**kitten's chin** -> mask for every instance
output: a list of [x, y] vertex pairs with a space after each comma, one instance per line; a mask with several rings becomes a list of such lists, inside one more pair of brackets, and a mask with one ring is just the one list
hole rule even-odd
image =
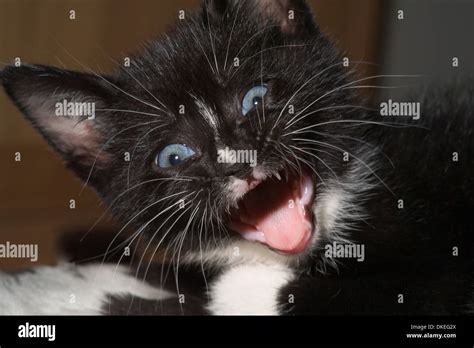
[[278, 252], [289, 254], [296, 254], [304, 252], [308, 247], [315, 232], [311, 208], [313, 203], [315, 189], [311, 176], [304, 172], [301, 176], [290, 175], [287, 180], [275, 178], [271, 178], [259, 183], [240, 200], [238, 207], [232, 213], [228, 228], [238, 233], [246, 240], [261, 243]]

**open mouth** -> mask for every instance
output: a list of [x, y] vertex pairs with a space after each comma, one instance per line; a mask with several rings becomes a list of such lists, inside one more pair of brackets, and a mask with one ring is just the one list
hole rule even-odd
[[304, 172], [301, 176], [292, 174], [288, 175], [287, 180], [273, 177], [253, 185], [251, 190], [246, 193], [238, 203], [238, 207], [232, 211], [229, 225], [230, 229], [240, 234], [244, 239], [262, 243], [276, 251], [288, 254], [295, 254], [303, 252], [310, 242], [314, 229], [311, 207], [314, 199], [314, 187], [311, 177]]

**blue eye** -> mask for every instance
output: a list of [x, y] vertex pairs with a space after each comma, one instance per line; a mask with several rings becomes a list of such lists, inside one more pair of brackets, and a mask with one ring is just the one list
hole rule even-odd
[[155, 159], [155, 163], [158, 167], [163, 168], [167, 168], [179, 165], [185, 160], [192, 156], [196, 154], [192, 149], [185, 145], [179, 144], [171, 144], [162, 149], [157, 155]]
[[242, 113], [244, 116], [250, 112], [254, 108], [259, 106], [263, 101], [264, 97], [268, 91], [268, 87], [265, 85], [260, 85], [252, 88], [247, 92], [243, 99], [242, 104]]

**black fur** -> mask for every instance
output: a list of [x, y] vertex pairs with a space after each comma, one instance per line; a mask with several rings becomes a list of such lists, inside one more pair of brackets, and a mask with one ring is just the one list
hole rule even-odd
[[[130, 68], [121, 67], [109, 77], [71, 72], [41, 66], [6, 67], [0, 75], [6, 91], [33, 124], [76, 172], [97, 190], [119, 220], [132, 230], [140, 231], [152, 241], [148, 250], [155, 253], [156, 242], [162, 239], [164, 257], [175, 261], [192, 251], [206, 253], [241, 237], [222, 226], [233, 203], [226, 194], [225, 185], [230, 175], [244, 179], [251, 173], [247, 165], [224, 166], [216, 162], [217, 148], [224, 144], [235, 149], [257, 149], [260, 165], [270, 171], [294, 171], [300, 165], [314, 167], [313, 179], [318, 188], [324, 189], [324, 181], [344, 177], [356, 160], [342, 161], [342, 150], [369, 161], [364, 179], [376, 183], [355, 203], [365, 210], [367, 218], [347, 221], [346, 239], [366, 245], [366, 262], [340, 261], [337, 268], [324, 260], [324, 245], [333, 240], [332, 231], [321, 231], [318, 245], [290, 262], [299, 277], [280, 292], [284, 313], [364, 313], [392, 313], [441, 314], [465, 312], [472, 298], [472, 218], [473, 196], [470, 158], [472, 154], [473, 84], [453, 87], [446, 92], [426, 95], [422, 101], [422, 122], [391, 120], [401, 128], [390, 128], [372, 124], [344, 123], [344, 120], [388, 122], [377, 114], [358, 107], [337, 108], [348, 105], [364, 105], [352, 89], [340, 88], [353, 80], [349, 69], [342, 66], [341, 57], [317, 27], [304, 1], [216, 1], [207, 1], [201, 11], [182, 20], [164, 37], [149, 44], [145, 51], [134, 57]], [[101, 111], [94, 121], [88, 121], [85, 147], [79, 142], [71, 146], [64, 134], [51, 132], [50, 122], [55, 118], [40, 118], [38, 107], [52, 111], [58, 96], [76, 101], [93, 100], [103, 109], [128, 111]], [[176, 168], [160, 169], [153, 165], [157, 152], [169, 143], [184, 143], [196, 150], [197, 156]], [[258, 124], [263, 110], [255, 109], [246, 117], [242, 116], [240, 107], [243, 96], [250, 87], [263, 82], [269, 84], [269, 95], [265, 97], [266, 120], [260, 130]], [[297, 111], [317, 100], [308, 110], [315, 112], [285, 130], [286, 123], [293, 117], [285, 107], [289, 99], [304, 83], [308, 83], [291, 101]], [[200, 114], [193, 96], [200, 99], [218, 115], [220, 137], [216, 140], [209, 125]], [[301, 151], [298, 161], [289, 153], [282, 159], [281, 150], [293, 146], [311, 146], [321, 160]], [[299, 134], [311, 140], [326, 142], [336, 147], [313, 146], [284, 133], [307, 128]], [[199, 216], [190, 225], [191, 231], [179, 240], [193, 214]], [[173, 209], [181, 198], [186, 198], [185, 209]], [[132, 153], [132, 164], [122, 160], [125, 152]], [[288, 304], [288, 294], [294, 294], [298, 300], [295, 304]], [[295, 10], [295, 19], [290, 22], [286, 16], [289, 10]], [[451, 160], [453, 152], [459, 152], [460, 160], [456, 164]], [[397, 304], [397, 294], [404, 294], [405, 304]], [[404, 210], [397, 209], [398, 198], [404, 200]], [[205, 228], [200, 244], [198, 232], [202, 224]], [[459, 257], [452, 256], [453, 246], [459, 247]], [[240, 67], [233, 67], [234, 57], [240, 58]], [[391, 158], [395, 168], [382, 156], [382, 152]], [[371, 165], [386, 187], [372, 174]], [[275, 125], [282, 109], [281, 122]], [[178, 113], [183, 104], [185, 115]], [[203, 208], [212, 204], [212, 212]], [[70, 120], [72, 128], [78, 120]]]
[[[125, 223], [142, 209], [162, 197], [186, 190], [190, 192], [204, 190], [197, 195], [188, 195], [194, 202], [207, 201], [214, 203], [216, 210], [208, 217], [217, 239], [238, 238], [218, 228], [218, 222], [223, 219], [230, 204], [223, 193], [223, 186], [230, 173], [243, 179], [248, 176], [250, 167], [238, 164], [230, 168], [216, 162], [217, 152], [213, 134], [207, 123], [199, 114], [191, 94], [195, 95], [214, 107], [222, 122], [221, 136], [229, 147], [237, 149], [255, 148], [260, 155], [258, 160], [269, 170], [282, 169], [285, 165], [273, 144], [265, 139], [283, 142], [281, 126], [270, 132], [290, 93], [297, 90], [314, 72], [333, 67], [320, 75], [309, 90], [302, 90], [294, 100], [294, 105], [306, 105], [315, 98], [345, 82], [347, 72], [339, 63], [336, 52], [321, 33], [306, 29], [306, 13], [298, 35], [282, 33], [277, 22], [270, 18], [264, 22], [261, 14], [251, 1], [229, 5], [229, 15], [207, 16], [206, 10], [179, 23], [160, 41], [152, 42], [144, 52], [132, 59], [132, 68], [120, 68], [114, 76], [103, 78], [39, 66], [7, 67], [1, 74], [6, 91], [32, 122], [65, 158], [69, 165], [91, 184], [111, 207], [116, 216]], [[53, 105], [66, 96], [75, 101], [87, 100], [92, 94], [104, 109], [131, 110], [144, 113], [157, 113], [159, 117], [134, 113], [103, 112], [90, 124], [102, 139], [88, 157], [100, 155], [91, 172], [92, 161], [88, 160], [89, 167], [79, 166], [74, 154], [61, 148], [63, 134], [48, 134], [45, 125], [38, 125], [40, 118], [33, 110], [43, 100], [54, 112]], [[193, 160], [178, 169], [153, 170], [154, 157], [159, 150], [169, 143], [186, 143], [198, 151], [199, 159]], [[257, 110], [249, 117], [242, 117], [240, 109], [241, 101], [247, 90], [263, 80], [271, 86], [266, 106], [267, 123], [262, 132], [257, 132]], [[158, 213], [186, 196], [182, 193], [153, 206], [130, 223], [128, 227], [137, 230]], [[318, 107], [350, 103], [352, 96], [347, 91], [327, 97]], [[211, 56], [214, 49], [222, 66], [229, 47], [227, 73], [216, 76]], [[148, 225], [147, 230], [152, 234], [175, 209]], [[177, 231], [183, 228], [196, 205], [194, 203], [175, 226]], [[181, 250], [198, 249], [197, 240], [188, 235]], [[208, 233], [203, 236], [203, 245], [212, 249], [220, 244]], [[321, 121], [328, 121], [341, 116], [329, 110], [317, 118]], [[190, 181], [149, 181], [177, 176], [197, 178]], [[165, 113], [136, 100], [162, 107], [151, 95], [158, 97], [166, 107]], [[130, 187], [145, 182], [150, 182], [127, 192], [114, 201], [125, 189], [129, 178]], [[324, 160], [338, 172], [341, 163], [329, 157]], [[230, 68], [233, 59], [239, 53], [241, 68]], [[134, 155], [131, 164], [123, 161], [123, 154], [127, 151]], [[324, 165], [314, 164], [323, 177], [328, 170]], [[169, 234], [163, 245], [172, 241], [177, 234]], [[179, 115], [180, 104], [186, 107], [186, 115]], [[42, 93], [61, 93], [59, 99]], [[164, 232], [174, 220], [161, 227]], [[308, 118], [301, 126], [312, 124]], [[209, 27], [212, 32], [212, 43], [209, 36]], [[327, 126], [325, 132], [336, 127]], [[71, 128], [77, 121], [71, 119]], [[33, 100], [37, 92], [40, 98]], [[69, 84], [69, 78], [76, 81]]]
[[[365, 203], [368, 215], [367, 223], [358, 221], [350, 237], [357, 243], [365, 244], [366, 262], [341, 261], [337, 270], [324, 275], [301, 276], [281, 292], [281, 301], [288, 313], [337, 314], [449, 314], [472, 313], [474, 271], [472, 257], [474, 249], [472, 210], [474, 204], [472, 167], [474, 115], [474, 81], [469, 80], [453, 84], [442, 90], [433, 89], [420, 98], [422, 105], [422, 122], [417, 124], [426, 128], [409, 128], [397, 129], [372, 127], [359, 136], [373, 144], [378, 144], [381, 150], [390, 157], [395, 168], [387, 161], [380, 159], [378, 172], [397, 197], [404, 200], [404, 209], [398, 209], [397, 200], [389, 191], [380, 187], [373, 191], [370, 199]], [[288, 294], [294, 294], [298, 301], [295, 305], [288, 304]], [[460, 154], [459, 162], [452, 161], [454, 151]], [[453, 247], [458, 247], [459, 255], [453, 257]], [[400, 293], [404, 296], [404, 304], [398, 302]]]

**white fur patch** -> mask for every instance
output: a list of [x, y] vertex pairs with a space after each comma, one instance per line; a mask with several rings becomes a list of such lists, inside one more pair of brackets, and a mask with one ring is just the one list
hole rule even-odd
[[[346, 234], [352, 229], [353, 223], [363, 221], [367, 218], [366, 213], [363, 208], [363, 204], [370, 196], [370, 191], [379, 184], [374, 180], [374, 175], [364, 166], [358, 160], [354, 162], [352, 167], [339, 181], [331, 182], [327, 187], [321, 188], [320, 193], [316, 195], [315, 205], [313, 207], [316, 218], [317, 230], [331, 240], [337, 241], [343, 243], [351, 243]], [[372, 160], [370, 156], [365, 156], [364, 162], [371, 165], [373, 171], [376, 167], [376, 161]]]
[[346, 201], [350, 202], [352, 201], [349, 196], [349, 192], [345, 191], [341, 188], [337, 187], [332, 187], [327, 192], [322, 193], [317, 197], [316, 204], [314, 211], [316, 218], [318, 228], [329, 233], [335, 230], [339, 220], [344, 216], [344, 205]]
[[110, 296], [130, 295], [142, 298], [159, 300], [167, 298], [171, 295], [164, 291], [152, 287], [136, 279], [133, 275], [129, 275], [123, 267], [116, 268], [112, 265], [95, 265], [77, 266], [70, 264], [63, 264], [56, 267], [39, 267], [33, 270], [16, 274], [0, 273], [0, 315], [97, 315], [102, 314], [102, 306], [108, 302]]
[[[229, 200], [235, 204], [247, 193], [269, 177], [273, 175], [262, 170], [258, 167], [254, 167], [252, 173], [254, 181], [250, 185], [248, 180], [244, 180], [234, 177], [230, 177], [226, 187], [226, 191], [228, 192], [228, 196]], [[282, 179], [278, 173], [273, 176]]]
[[247, 181], [248, 180], [244, 180], [233, 177], [231, 177], [227, 186], [226, 189], [228, 192], [229, 198], [232, 202], [236, 202], [246, 194], [249, 190], [249, 185]]
[[208, 309], [213, 315], [279, 315], [278, 298], [279, 290], [293, 278], [291, 271], [287, 268], [276, 264], [264, 264], [256, 263], [254, 264], [245, 264], [237, 265], [232, 267], [219, 277], [210, 289], [211, 300]]
[[200, 113], [209, 125], [213, 130], [217, 139], [218, 136], [218, 120], [217, 116], [212, 108], [205, 104], [202, 100], [195, 98], [195, 102], [198, 108]]

